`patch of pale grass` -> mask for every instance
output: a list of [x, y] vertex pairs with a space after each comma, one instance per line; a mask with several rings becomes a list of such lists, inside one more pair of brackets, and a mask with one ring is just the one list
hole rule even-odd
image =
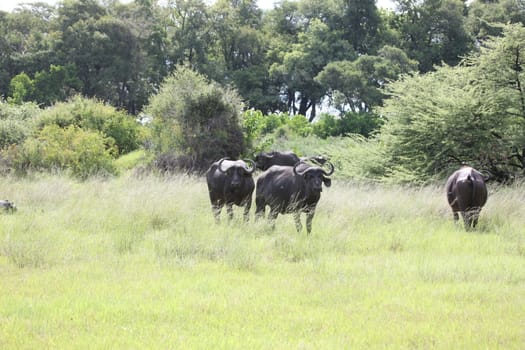
[[279, 216], [273, 229], [265, 220], [253, 222], [253, 208], [249, 223], [242, 222], [242, 208], [235, 208], [235, 219], [229, 223], [223, 211], [220, 226], [214, 223], [204, 179], [189, 176], [100, 179], [79, 183], [58, 176], [29, 179], [0, 179], [1, 186], [20, 209], [14, 215], [0, 215], [0, 344], [6, 349], [33, 348], [316, 348], [463, 348], [520, 349], [525, 341], [522, 324], [525, 313], [525, 284], [523, 214], [523, 186], [491, 189], [489, 201], [482, 212], [478, 231], [466, 232], [461, 225], [454, 224], [442, 187], [403, 188], [335, 183], [323, 192], [314, 221], [312, 234], [296, 233], [292, 215]]

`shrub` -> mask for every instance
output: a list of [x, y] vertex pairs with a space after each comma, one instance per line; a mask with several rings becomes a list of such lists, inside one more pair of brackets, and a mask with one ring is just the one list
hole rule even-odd
[[17, 144], [22, 142], [30, 135], [33, 130], [34, 125], [33, 121], [40, 111], [37, 105], [33, 103], [24, 103], [20, 105], [8, 104], [0, 100], [0, 149], [3, 149], [13, 144]]
[[113, 139], [112, 147], [116, 146], [119, 154], [124, 154], [139, 148], [141, 141], [141, 126], [133, 117], [122, 111], [117, 110], [113, 107], [93, 99], [77, 96], [66, 102], [57, 103], [52, 107], [43, 111], [38, 120], [37, 127], [41, 129], [48, 125], [56, 125], [60, 127], [65, 128], [72, 125], [89, 131], [96, 131], [101, 133], [105, 136]]
[[174, 74], [168, 77], [162, 85], [158, 94], [152, 97], [145, 111], [153, 117], [152, 124], [152, 130], [155, 152], [159, 156], [168, 154], [177, 157], [181, 157], [185, 160], [177, 164], [187, 164], [194, 170], [204, 170], [215, 160], [227, 156], [236, 158], [245, 153], [246, 145], [242, 131], [240, 121], [242, 103], [236, 92], [222, 87], [216, 83], [209, 81], [201, 75], [187, 68], [178, 68]]
[[28, 138], [15, 152], [13, 161], [16, 172], [24, 173], [30, 170], [47, 170], [53, 171], [60, 170], [69, 171], [74, 176], [81, 179], [85, 179], [92, 175], [105, 174], [114, 174], [116, 170], [113, 164], [113, 153], [117, 151], [112, 145], [113, 141], [94, 131], [87, 131], [72, 125], [62, 129], [56, 125], [46, 125], [37, 136]]
[[367, 112], [348, 112], [339, 118], [329, 114], [322, 114], [317, 122], [312, 125], [314, 134], [320, 138], [324, 138], [336, 136], [342, 136], [346, 135], [357, 134], [368, 137], [381, 126], [381, 119], [375, 114]]

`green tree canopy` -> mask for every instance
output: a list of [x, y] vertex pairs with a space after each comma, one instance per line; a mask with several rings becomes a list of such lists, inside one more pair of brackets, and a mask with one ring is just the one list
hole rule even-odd
[[525, 167], [525, 95], [522, 87], [525, 51], [525, 28], [520, 25], [512, 25], [505, 28], [503, 37], [490, 39], [479, 55], [472, 55], [459, 67], [441, 66], [435, 72], [422, 75], [406, 76], [401, 80], [388, 85], [388, 91], [393, 98], [386, 100], [385, 105], [380, 111], [388, 120], [381, 130], [381, 137], [392, 174], [396, 176], [404, 175], [408, 180], [427, 179], [435, 174], [446, 174], [464, 161], [485, 171], [500, 180], [507, 180], [517, 174], [523, 175]]

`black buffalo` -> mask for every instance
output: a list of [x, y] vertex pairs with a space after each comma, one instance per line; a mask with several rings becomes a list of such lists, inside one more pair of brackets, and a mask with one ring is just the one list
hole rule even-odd
[[224, 158], [213, 163], [207, 171], [206, 176], [210, 199], [215, 220], [219, 223], [220, 212], [225, 204], [230, 221], [233, 217], [233, 204], [240, 206], [244, 206], [244, 220], [248, 220], [249, 211], [251, 207], [252, 195], [255, 187], [252, 175], [255, 170], [255, 163], [249, 159], [250, 168], [244, 160], [231, 160]]
[[464, 166], [452, 174], [448, 179], [446, 185], [446, 190], [448, 202], [453, 212], [454, 220], [459, 220], [459, 211], [462, 215], [464, 223], [466, 229], [474, 228], [477, 224], [480, 212], [482, 208], [485, 204], [488, 196], [487, 189], [483, 175], [472, 167]]
[[6, 212], [12, 213], [16, 211], [17, 211], [17, 209], [14, 203], [8, 200], [0, 200], [0, 208], [4, 208], [2, 209]]
[[255, 157], [255, 161], [257, 168], [264, 171], [268, 169], [274, 165], [282, 165], [293, 166], [299, 162], [300, 158], [294, 153], [290, 151], [281, 152], [275, 151], [270, 152], [263, 152], [259, 154]]
[[331, 187], [331, 179], [328, 177], [334, 172], [334, 167], [331, 163], [327, 162], [329, 170], [327, 171], [317, 166], [311, 166], [301, 162], [293, 166], [281, 166], [275, 165], [261, 174], [257, 181], [256, 196], [255, 200], [256, 206], [256, 218], [264, 216], [266, 206], [270, 206], [269, 220], [275, 223], [278, 214], [293, 213], [296, 227], [299, 233], [302, 229], [302, 225], [300, 219], [300, 213], [305, 211], [307, 233], [311, 233], [312, 223], [316, 207], [321, 195], [323, 182], [327, 187]]
[[282, 152], [276, 151], [270, 152], [261, 152], [255, 157], [255, 161], [257, 168], [265, 171], [274, 165], [295, 166], [299, 161], [305, 162], [310, 161], [315, 163], [319, 165], [323, 165], [326, 163], [327, 159], [321, 155], [309, 157], [300, 157], [291, 151], [286, 151]]

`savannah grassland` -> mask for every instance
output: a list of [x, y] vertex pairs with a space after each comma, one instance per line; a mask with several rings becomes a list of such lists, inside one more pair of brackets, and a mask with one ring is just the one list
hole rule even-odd
[[[0, 179], [1, 197], [14, 201], [20, 209], [14, 215], [0, 214], [0, 349], [408, 349], [523, 349], [525, 345], [525, 185], [490, 187], [489, 200], [481, 215], [480, 226], [474, 233], [454, 224], [441, 186], [409, 188], [347, 184], [334, 179], [332, 187], [324, 190], [310, 236], [295, 231], [292, 216], [279, 216], [273, 232], [265, 222], [243, 224], [242, 220], [214, 225], [203, 178], [180, 176], [168, 178], [123, 176], [117, 179], [76, 182], [60, 175], [27, 179]], [[236, 219], [241, 217], [241, 209], [236, 209]]]

